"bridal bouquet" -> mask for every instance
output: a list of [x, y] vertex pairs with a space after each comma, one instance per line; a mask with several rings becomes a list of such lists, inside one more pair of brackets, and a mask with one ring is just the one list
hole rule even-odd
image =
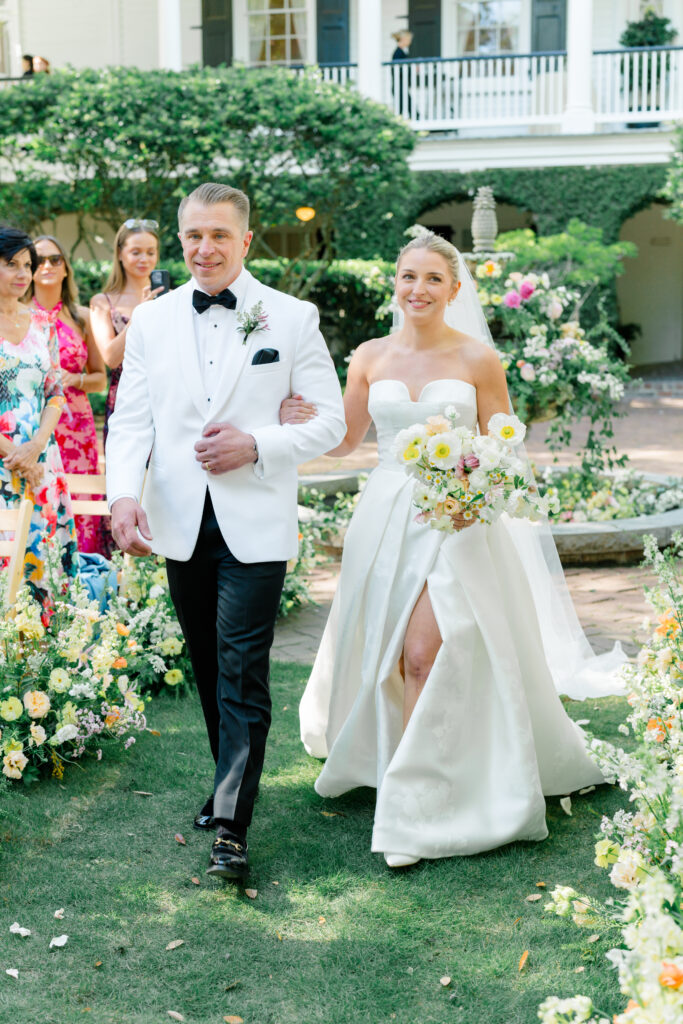
[[525, 518], [536, 521], [548, 514], [552, 499], [539, 495], [523, 461], [513, 451], [523, 440], [527, 429], [516, 416], [497, 413], [489, 420], [487, 435], [478, 435], [468, 428], [457, 426], [458, 414], [453, 406], [447, 406], [442, 415], [435, 416], [398, 433], [393, 452], [409, 474], [415, 477], [413, 500], [419, 511], [415, 521], [428, 524], [431, 528], [447, 532], [455, 532], [453, 515], [460, 513], [465, 520], [477, 519], [486, 524], [494, 523], [504, 512], [514, 518]]

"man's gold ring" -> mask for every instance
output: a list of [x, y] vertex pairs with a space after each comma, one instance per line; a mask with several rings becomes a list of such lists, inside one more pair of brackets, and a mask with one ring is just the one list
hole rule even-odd
[[210, 471], [211, 468], [210, 463], [211, 462], [205, 462], [203, 465], [203, 467], [206, 471]]

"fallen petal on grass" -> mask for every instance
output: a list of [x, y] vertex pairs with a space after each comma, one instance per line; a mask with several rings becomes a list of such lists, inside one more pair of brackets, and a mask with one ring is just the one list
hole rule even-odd
[[534, 902], [538, 901], [542, 899], [542, 894], [530, 894], [525, 898], [527, 902]]
[[518, 971], [522, 971], [526, 965], [529, 955], [529, 950], [525, 950], [522, 955], [519, 961], [518, 966]]
[[68, 940], [68, 935], [64, 934], [59, 936], [52, 938], [49, 945], [49, 948], [55, 947], [60, 948], [66, 944]]
[[191, 881], [194, 885], [198, 885], [197, 886], [201, 884], [200, 879], [196, 876], [192, 876]]
[[56, 910], [53, 915], [55, 919], [61, 920], [64, 918], [65, 910], [64, 908], [59, 908], [61, 909]]
[[235, 1015], [228, 1015], [223, 1018], [225, 1024], [244, 1024], [243, 1018]]
[[176, 939], [169, 942], [165, 948], [167, 952], [173, 950], [184, 944], [184, 940]]
[[537, 882], [536, 885], [537, 888], [544, 888], [546, 887], [546, 883], [544, 882]]
[[183, 1022], [185, 1021], [185, 1017], [177, 1011], [169, 1010], [167, 1013], [169, 1017], [177, 1021]]
[[257, 899], [258, 891], [255, 889], [248, 888], [244, 890], [245, 894], [249, 899], [253, 900]]
[[563, 810], [567, 815], [572, 816], [572, 811], [571, 809], [572, 805], [570, 797], [565, 797], [560, 799], [560, 805]]
[[14, 978], [16, 980], [18, 980], [19, 971], [15, 968], [9, 968], [11, 969], [6, 969], [5, 973], [10, 976]]
[[451, 980], [452, 980], [450, 976], [443, 976], [439, 979], [441, 987], [449, 987], [451, 984]]
[[336, 812], [320, 811], [321, 815], [327, 817], [331, 818], [336, 816], [345, 817], [345, 814], [341, 812]]
[[579, 791], [579, 795], [585, 795], [591, 792], [595, 791], [596, 787], [593, 785], [580, 790]]
[[182, 835], [183, 834], [177, 833], [174, 836], [175, 841], [179, 844], [182, 845], [186, 845], [186, 841]]
[[574, 973], [582, 973], [586, 970], [584, 966], [580, 966], [574, 969]]
[[592, 943], [599, 941], [601, 935], [597, 934], [592, 934], [587, 938], [587, 942]]
[[325, 917], [321, 915], [318, 919], [318, 923], [321, 925], [326, 923], [326, 921]]
[[31, 935], [31, 930], [21, 926], [18, 922], [14, 922], [9, 929], [10, 933], [18, 935], [23, 938], [27, 937]]

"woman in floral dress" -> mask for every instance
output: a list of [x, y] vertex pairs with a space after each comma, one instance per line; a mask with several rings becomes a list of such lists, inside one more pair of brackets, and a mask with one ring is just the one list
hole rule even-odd
[[49, 598], [45, 540], [50, 537], [58, 546], [62, 572], [68, 577], [74, 577], [79, 570], [76, 537], [70, 499], [58, 447], [53, 435], [65, 401], [62, 387], [56, 334], [45, 313], [29, 308], [20, 301], [27, 289], [37, 266], [37, 255], [30, 238], [22, 231], [0, 226], [0, 507], [6, 508], [18, 504], [25, 494], [35, 502], [25, 560], [25, 576], [35, 596], [42, 602]]
[[[65, 472], [77, 474], [96, 474], [98, 470], [98, 451], [95, 421], [87, 393], [105, 390], [106, 382], [104, 362], [91, 334], [89, 309], [78, 305], [73, 271], [63, 248], [53, 236], [41, 236], [33, 241], [38, 257], [38, 265], [29, 294], [32, 308], [45, 313], [56, 329], [59, 346], [59, 356], [66, 404], [55, 431]], [[78, 515], [75, 518], [79, 552], [108, 554], [103, 517]]]

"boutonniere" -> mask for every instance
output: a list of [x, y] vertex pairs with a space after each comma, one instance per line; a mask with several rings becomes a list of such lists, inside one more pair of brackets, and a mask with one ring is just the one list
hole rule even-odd
[[237, 314], [238, 325], [238, 330], [244, 333], [243, 344], [246, 344], [247, 340], [251, 333], [255, 333], [261, 331], [269, 330], [268, 322], [268, 317], [263, 308], [263, 303], [259, 301], [247, 312], [242, 312]]

